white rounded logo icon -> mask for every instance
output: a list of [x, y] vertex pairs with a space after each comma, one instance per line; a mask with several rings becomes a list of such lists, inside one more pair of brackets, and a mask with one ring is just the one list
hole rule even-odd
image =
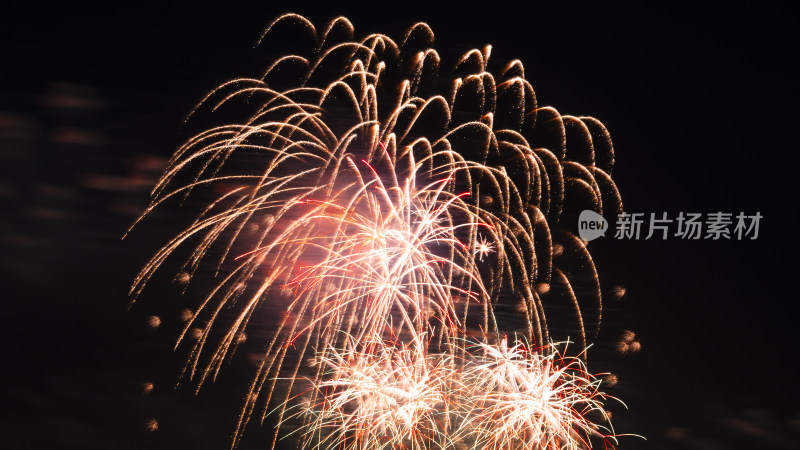
[[608, 222], [599, 214], [591, 210], [584, 210], [580, 213], [579, 218], [578, 231], [580, 238], [586, 241], [590, 241], [604, 235], [608, 228]]

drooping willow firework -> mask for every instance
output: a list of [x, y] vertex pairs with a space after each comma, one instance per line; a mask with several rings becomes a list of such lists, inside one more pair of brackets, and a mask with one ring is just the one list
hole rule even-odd
[[[201, 384], [215, 375], [263, 305], [277, 305], [284, 313], [266, 343], [237, 426], [234, 446], [261, 399], [264, 405], [262, 420], [275, 403], [278, 422], [284, 422], [289, 401], [299, 391], [311, 390], [311, 404], [345, 402], [349, 397], [319, 398], [325, 388], [357, 387], [358, 380], [423, 377], [449, 370], [477, 377], [460, 363], [470, 358], [466, 337], [496, 347], [505, 333], [493, 312], [511, 304], [521, 317], [521, 332], [531, 342], [550, 342], [542, 293], [557, 285], [570, 306], [584, 355], [588, 336], [599, 329], [602, 303], [599, 279], [586, 245], [560, 223], [570, 202], [597, 210], [621, 210], [621, 200], [610, 175], [614, 153], [608, 133], [599, 120], [561, 115], [553, 108], [540, 107], [520, 61], [511, 61], [495, 74], [489, 73], [491, 46], [466, 52], [445, 77], [429, 26], [416, 23], [397, 41], [378, 33], [355, 40], [353, 24], [341, 16], [319, 31], [304, 17], [289, 13], [274, 20], [261, 39], [290, 26], [313, 41], [307, 55], [293, 54], [276, 57], [261, 78], [236, 79], [218, 87], [201, 102], [197, 110], [247, 109], [247, 119], [209, 129], [188, 140], [175, 154], [153, 192], [153, 201], [142, 217], [170, 199], [202, 198], [205, 203], [196, 219], [158, 252], [137, 277], [131, 291], [135, 298], [164, 261], [180, 247], [192, 248], [179, 277], [190, 281], [209, 261], [216, 265], [217, 281], [188, 319], [178, 344], [190, 333], [196, 340], [187, 365], [188, 376]], [[452, 384], [434, 385], [420, 405], [431, 406], [409, 414], [405, 424], [390, 424], [388, 442], [406, 446], [408, 439], [456, 440], [412, 431], [442, 412], [437, 389], [452, 389]], [[373, 398], [343, 425], [345, 435], [385, 412], [381, 398]], [[553, 262], [560, 250], [578, 260], [589, 287], [573, 290], [574, 280]], [[550, 434], [538, 431], [521, 433], [524, 448], [545, 448], [563, 440], [550, 437], [540, 447], [530, 441]], [[324, 415], [304, 419], [318, 437]], [[585, 304], [593, 305], [593, 325], [585, 324]], [[327, 362], [306, 373], [309, 358]], [[428, 355], [442, 355], [433, 370]]]

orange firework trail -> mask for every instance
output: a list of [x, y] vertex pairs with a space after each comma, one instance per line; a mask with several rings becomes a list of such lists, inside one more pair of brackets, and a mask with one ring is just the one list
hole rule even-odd
[[[513, 61], [494, 74], [488, 71], [491, 47], [469, 51], [456, 61], [451, 80], [439, 75], [441, 58], [433, 47], [433, 31], [424, 23], [415, 24], [397, 41], [378, 33], [355, 39], [353, 25], [341, 16], [319, 31], [304, 17], [288, 13], [273, 21], [261, 40], [285, 29], [295, 29], [312, 43], [307, 53], [276, 57], [260, 79], [235, 79], [214, 90], [199, 104], [197, 111], [249, 107], [247, 120], [208, 129], [179, 147], [153, 192], [153, 201], [141, 218], [171, 199], [203, 198], [205, 203], [196, 219], [155, 254], [137, 277], [132, 288], [134, 299], [170, 255], [183, 246], [192, 249], [178, 279], [187, 284], [207, 261], [217, 266], [216, 283], [187, 319], [178, 344], [188, 335], [195, 339], [186, 374], [199, 385], [218, 374], [224, 360], [242, 340], [263, 305], [278, 305], [285, 312], [264, 346], [234, 437], [235, 446], [260, 401], [264, 405], [261, 420], [273, 409], [280, 424], [298, 414], [286, 414], [298, 392], [309, 392], [314, 414], [303, 416], [306, 443], [327, 448], [419, 448], [473, 445], [501, 448], [579, 448], [574, 433], [603, 430], [577, 419], [570, 408], [586, 404], [597, 410], [601, 396], [588, 388], [575, 394], [552, 387], [578, 383], [549, 359], [556, 353], [547, 347], [533, 359], [522, 347], [493, 346], [503, 334], [492, 311], [503, 301], [517, 307], [524, 321], [522, 332], [528, 341], [544, 343], [550, 340], [543, 304], [544, 286], [561, 285], [578, 324], [582, 354], [600, 324], [601, 292], [594, 264], [584, 242], [557, 227], [568, 205], [582, 205], [600, 212], [621, 210], [621, 199], [610, 176], [614, 149], [603, 125], [593, 118], [562, 116], [554, 108], [540, 107], [520, 61]], [[496, 383], [483, 394], [465, 391], [458, 383], [483, 386], [486, 365], [471, 364], [466, 337], [478, 339], [484, 354], [504, 358], [528, 379], [507, 378], [520, 392], [496, 394]], [[556, 246], [578, 258], [590, 285], [577, 296], [572, 278], [553, 263]], [[530, 423], [531, 403], [546, 401], [542, 389], [555, 390], [558, 404], [542, 406], [543, 416]], [[583, 311], [587, 302], [597, 306], [588, 329]], [[535, 393], [528, 388], [533, 376], [545, 380]], [[489, 426], [499, 426], [508, 438], [496, 438]], [[474, 418], [472, 433], [465, 436], [466, 416]], [[310, 374], [304, 367], [311, 357], [318, 363]]]

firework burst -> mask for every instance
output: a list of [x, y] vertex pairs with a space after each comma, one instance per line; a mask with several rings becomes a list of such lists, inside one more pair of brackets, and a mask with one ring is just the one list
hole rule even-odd
[[518, 342], [510, 347], [504, 337], [498, 345], [479, 344], [474, 350], [474, 359], [466, 364], [461, 385], [470, 387], [464, 395], [465, 410], [462, 429], [453, 434], [464, 434], [463, 440], [471, 443], [473, 448], [502, 449], [577, 449], [590, 447], [590, 437], [602, 439], [607, 447], [616, 441], [604, 404], [609, 397], [600, 390], [601, 379], [587, 372], [585, 365], [580, 358], [562, 356], [556, 345], [550, 345], [548, 349], [529, 350], [523, 343]]
[[417, 347], [413, 348], [391, 346], [384, 343], [378, 343], [367, 352], [332, 350], [321, 355], [320, 363], [328, 368], [324, 380], [314, 386], [319, 393], [319, 404], [309, 409], [312, 416], [306, 437], [307, 447], [359, 449], [368, 448], [401, 448], [416, 449], [448, 447], [448, 437], [445, 431], [449, 408], [449, 396], [455, 374], [451, 361], [440, 355], [427, 355]]
[[457, 359], [445, 354], [430, 354], [415, 348], [377, 343], [365, 352], [331, 350], [322, 354], [319, 363], [328, 369], [322, 380], [314, 383], [318, 403], [298, 414], [310, 416], [303, 448], [396, 449], [450, 448], [547, 450], [588, 448], [592, 439], [601, 440], [607, 448], [615, 446], [616, 438], [604, 405], [611, 397], [600, 390], [602, 379], [588, 372], [581, 358], [563, 356], [557, 344], [533, 351], [519, 341], [510, 346], [504, 337], [496, 346], [482, 343], [471, 346], [466, 354]]
[[[355, 39], [353, 25], [341, 16], [319, 31], [304, 17], [289, 13], [274, 20], [261, 38], [266, 42], [278, 29], [293, 28], [311, 40], [308, 52], [278, 56], [260, 78], [233, 80], [212, 91], [197, 107], [197, 114], [233, 109], [245, 110], [246, 119], [205, 130], [179, 148], [153, 192], [153, 201], [142, 217], [169, 200], [198, 199], [203, 204], [196, 219], [158, 252], [134, 280], [134, 299], [169, 256], [186, 247], [190, 253], [175, 279], [185, 289], [200, 270], [217, 269], [213, 287], [187, 315], [178, 345], [186, 338], [193, 346], [185, 373], [200, 386], [215, 375], [246, 333], [266, 304], [284, 312], [264, 346], [237, 427], [234, 446], [261, 399], [263, 406], [262, 422], [273, 403], [282, 424], [290, 400], [307, 379], [312, 387], [311, 404], [321, 406], [317, 416], [305, 419], [318, 446], [337, 446], [338, 438], [321, 436], [338, 420], [338, 436], [354, 448], [424, 446], [448, 434], [449, 412], [442, 416], [443, 390], [461, 391], [440, 377], [448, 366], [476, 384], [486, 375], [480, 365], [466, 371], [452, 361], [468, 357], [465, 336], [496, 343], [502, 334], [493, 311], [504, 302], [515, 305], [524, 323], [519, 331], [531, 342], [550, 342], [542, 298], [555, 284], [574, 312], [583, 355], [589, 334], [599, 329], [602, 303], [599, 279], [586, 243], [558, 225], [570, 207], [589, 207], [599, 212], [621, 210], [621, 200], [611, 177], [613, 147], [605, 127], [595, 119], [560, 115], [554, 108], [540, 107], [520, 61], [511, 61], [496, 72], [489, 72], [490, 46], [465, 52], [445, 77], [430, 27], [416, 23], [397, 41], [378, 33]], [[549, 445], [573, 445], [559, 430], [534, 430], [551, 424], [550, 416], [522, 425], [533, 391], [518, 391], [520, 408], [501, 423], [515, 440], [546, 439]], [[530, 377], [553, 370], [552, 352], [543, 350], [541, 359], [520, 356], [521, 347], [483, 346], [486, 355], [502, 355]], [[485, 437], [490, 421], [512, 409], [491, 409], [500, 401], [488, 393], [476, 404], [480, 445], [499, 446]], [[554, 264], [555, 248], [578, 260], [589, 289], [573, 290], [574, 279]], [[591, 326], [583, 317], [586, 302], [596, 305]], [[304, 362], [312, 356], [321, 362], [306, 376]], [[563, 426], [580, 431], [589, 430], [575, 420]], [[279, 395], [275, 397], [277, 380], [288, 380]], [[556, 370], [550, 380], [562, 380], [567, 372]], [[366, 428], [377, 425], [381, 439]]]

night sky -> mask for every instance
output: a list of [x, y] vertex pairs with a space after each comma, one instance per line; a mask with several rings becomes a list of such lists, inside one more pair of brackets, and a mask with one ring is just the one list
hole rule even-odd
[[[796, 328], [796, 162], [796, 47], [790, 40], [795, 25], [788, 7], [766, 3], [706, 7], [694, 2], [628, 8], [532, 1], [522, 4], [488, 2], [480, 8], [386, 2], [355, 6], [330, 2], [324, 5], [222, 2], [212, 7], [140, 6], [81, 9], [3, 6], [0, 16], [0, 293], [0, 351], [0, 447], [7, 449], [227, 449], [253, 366], [243, 354], [233, 360], [218, 379], [195, 396], [190, 383], [177, 387], [186, 349], [172, 350], [185, 300], [165, 271], [130, 310], [127, 291], [138, 270], [153, 252], [177, 231], [173, 214], [158, 213], [123, 241], [122, 234], [147, 204], [149, 191], [175, 148], [199, 129], [182, 120], [206, 92], [232, 77], [259, 75], [268, 62], [254, 44], [266, 24], [282, 12], [300, 12], [319, 25], [339, 14], [350, 18], [359, 34], [379, 31], [395, 37], [417, 20], [430, 23], [446, 65], [467, 49], [493, 44], [492, 60], [521, 59], [541, 105], [552, 105], [564, 114], [595, 116], [610, 130], [616, 153], [615, 179], [628, 212], [725, 212], [763, 215], [758, 240], [599, 240], [590, 245], [604, 288], [623, 285], [627, 295], [609, 303], [597, 345], [602, 355], [595, 370], [612, 370], [620, 380], [610, 393], [624, 400], [630, 409], [614, 408], [616, 431], [646, 436], [621, 438], [619, 449], [796, 448], [800, 433], [800, 384]], [[634, 330], [642, 346], [640, 353], [619, 356], [609, 352], [625, 329]], [[254, 425], [246, 433], [241, 449], [268, 447], [270, 427]], [[150, 314], [162, 316], [164, 324], [154, 331], [146, 325]], [[142, 382], [156, 386], [150, 395], [142, 395]], [[149, 419], [158, 419], [159, 431], [147, 431]]]

